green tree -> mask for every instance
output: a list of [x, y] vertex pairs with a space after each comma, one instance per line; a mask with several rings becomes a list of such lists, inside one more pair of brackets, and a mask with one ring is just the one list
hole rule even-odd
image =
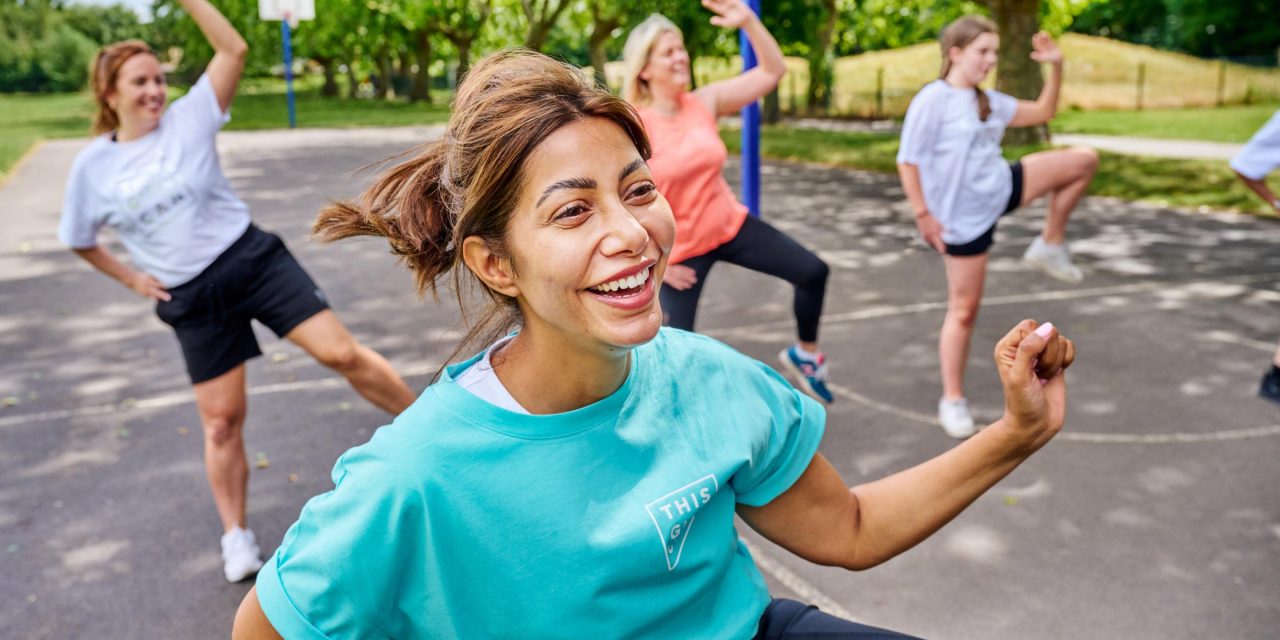
[[1071, 26], [1072, 31], [1115, 38], [1130, 42], [1203, 56], [1260, 56], [1275, 61], [1276, 49], [1280, 44], [1280, 21], [1276, 21], [1276, 4], [1270, 0], [1112, 0], [1089, 5]]
[[147, 39], [151, 33], [131, 9], [119, 4], [106, 6], [77, 4], [67, 6], [61, 11], [66, 24], [83, 34], [99, 46], [130, 39]]
[[536, 51], [542, 50], [552, 29], [560, 17], [570, 5], [570, 0], [520, 0], [521, 7], [524, 15], [527, 29], [524, 44], [526, 48]]
[[460, 82], [470, 67], [470, 51], [481, 34], [493, 10], [493, 0], [438, 0], [435, 24], [436, 29], [453, 45], [457, 52], [456, 82]]
[[49, 0], [0, 0], [0, 92], [25, 91], [36, 92], [80, 90], [87, 84], [89, 66], [99, 45], [72, 26], [60, 4]]
[[[606, 44], [617, 36], [622, 25], [635, 20], [637, 9], [643, 9], [639, 3], [620, 2], [616, 0], [588, 0], [588, 8], [591, 18], [591, 30], [588, 39], [589, 56], [597, 85], [606, 86], [605, 65], [607, 61]], [[640, 13], [641, 18], [646, 14]]]
[[[150, 44], [161, 53], [177, 48], [181, 57], [173, 61], [177, 64], [178, 74], [188, 82], [195, 82], [213, 56], [213, 51], [195, 23], [185, 12], [176, 0], [156, 0], [153, 6], [152, 38]], [[219, 0], [218, 9], [250, 45], [244, 73], [248, 76], [266, 76], [282, 62], [282, 40], [280, 23], [275, 21], [264, 21], [259, 18], [257, 0]]]

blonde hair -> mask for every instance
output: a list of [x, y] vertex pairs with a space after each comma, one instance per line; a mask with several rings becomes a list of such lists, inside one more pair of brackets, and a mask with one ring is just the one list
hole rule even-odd
[[661, 14], [653, 13], [630, 32], [626, 41], [623, 52], [624, 71], [625, 75], [622, 90], [622, 98], [631, 104], [642, 105], [650, 101], [648, 82], [638, 76], [646, 65], [653, 47], [659, 37], [666, 33], [674, 33], [678, 36], [683, 37], [681, 30], [670, 20]]
[[108, 97], [114, 90], [122, 66], [135, 55], [141, 54], [154, 55], [150, 47], [142, 40], [126, 40], [103, 47], [96, 56], [90, 74], [90, 83], [97, 105], [97, 112], [94, 119], [93, 134], [100, 134], [113, 131], [119, 127], [119, 117], [108, 101]]
[[[939, 40], [942, 57], [942, 63], [939, 78], [944, 80], [951, 69], [951, 62], [948, 51], [952, 48], [964, 49], [982, 34], [989, 33], [998, 34], [996, 24], [986, 17], [975, 15], [968, 15], [957, 19], [946, 26], [941, 33]], [[975, 86], [980, 120], [984, 121], [989, 117], [991, 110], [989, 98], [981, 88]]]

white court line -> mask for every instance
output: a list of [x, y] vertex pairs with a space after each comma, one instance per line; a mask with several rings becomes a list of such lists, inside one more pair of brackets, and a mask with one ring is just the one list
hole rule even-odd
[[[1143, 434], [1077, 432], [1065, 430], [1055, 436], [1055, 440], [1101, 444], [1175, 444], [1232, 441], [1280, 435], [1280, 424], [1268, 426], [1202, 433]], [[828, 382], [828, 388], [838, 395], [861, 405], [923, 424], [938, 427], [939, 423], [936, 417], [915, 412], [874, 400], [843, 386]]]
[[[70, 409], [0, 417], [0, 427], [10, 426], [139, 410], [161, 408], [186, 404], [195, 402], [190, 388], [180, 392], [172, 392], [153, 397], [132, 402], [128, 401]], [[326, 389], [344, 387], [349, 385], [346, 379], [341, 377], [326, 378], [273, 384], [250, 387], [247, 391], [248, 396], [260, 396], [302, 390]], [[413, 377], [433, 374], [439, 365], [423, 364], [404, 370], [403, 377]]]
[[[981, 301], [984, 306], [1068, 300], [1101, 296], [1144, 292], [1156, 290], [1169, 291], [1194, 288], [1208, 284], [1243, 283], [1273, 280], [1280, 277], [1280, 273], [1251, 274], [1214, 279], [1196, 280], [1180, 282], [1149, 282], [1074, 290], [1052, 291], [986, 297]], [[834, 324], [947, 309], [947, 301], [938, 301], [895, 306], [883, 306], [849, 312], [823, 315], [820, 320], [823, 326]], [[763, 331], [791, 328], [794, 320], [779, 320], [744, 326], [707, 330], [702, 332], [721, 339], [737, 336], [750, 336]]]
[[758, 567], [770, 574], [788, 589], [800, 597], [801, 601], [817, 607], [826, 613], [853, 622], [860, 622], [848, 611], [816, 587], [765, 553], [758, 547], [745, 540], [740, 538], [742, 542], [747, 548]]
[[1266, 352], [1273, 353], [1278, 347], [1274, 344], [1250, 339], [1234, 335], [1223, 331], [1214, 330], [1203, 333], [1201, 337], [1205, 339], [1245, 346], [1254, 348]]

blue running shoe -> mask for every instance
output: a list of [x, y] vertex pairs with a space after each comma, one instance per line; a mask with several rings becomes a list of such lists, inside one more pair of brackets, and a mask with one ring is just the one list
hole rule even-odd
[[1262, 379], [1258, 393], [1259, 396], [1280, 404], [1280, 367], [1273, 366]]
[[779, 360], [786, 371], [799, 380], [801, 389], [810, 395], [829, 404], [835, 400], [826, 384], [827, 376], [827, 367], [825, 361], [825, 356], [818, 352], [816, 360], [800, 356], [794, 345], [783, 350], [779, 354]]

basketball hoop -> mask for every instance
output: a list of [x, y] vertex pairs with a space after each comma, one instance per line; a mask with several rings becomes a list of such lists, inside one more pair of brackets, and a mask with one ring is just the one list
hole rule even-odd
[[287, 21], [291, 28], [296, 28], [300, 21], [315, 20], [315, 9], [314, 0], [259, 0], [259, 17], [263, 20], [274, 20]]
[[303, 20], [315, 20], [314, 0], [259, 0], [259, 17], [265, 21], [281, 21], [281, 33], [283, 53], [283, 67], [287, 98], [289, 124], [290, 128], [296, 127], [296, 117], [292, 67], [293, 63], [291, 31]]

